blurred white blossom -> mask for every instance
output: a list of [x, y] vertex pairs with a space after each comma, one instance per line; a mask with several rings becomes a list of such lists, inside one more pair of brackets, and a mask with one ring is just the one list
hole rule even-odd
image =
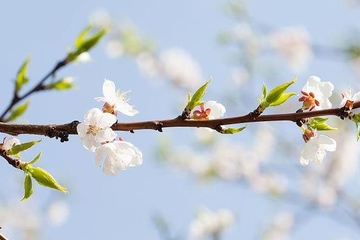
[[249, 75], [250, 77], [249, 71], [244, 67], [237, 67], [232, 70], [231, 77], [232, 82], [236, 85], [235, 86], [241, 87], [242, 86], [249, 80]]
[[174, 84], [190, 89], [195, 89], [203, 80], [202, 74], [200, 66], [189, 53], [184, 50], [180, 48], [171, 48], [160, 53], [160, 57], [159, 57], [161, 65], [162, 70], [166, 77], [170, 79]]
[[84, 52], [82, 53], [76, 57], [75, 62], [78, 63], [87, 63], [91, 61], [91, 57], [89, 53], [88, 52]]
[[121, 39], [111, 39], [106, 43], [106, 47], [105, 50], [109, 57], [112, 58], [117, 58], [123, 56], [124, 52], [124, 49], [122, 44], [120, 40]]
[[160, 75], [160, 68], [161, 68], [159, 60], [153, 54], [149, 52], [141, 52], [136, 58], [136, 62], [139, 68], [143, 73], [152, 78], [157, 77]]
[[47, 211], [48, 218], [50, 223], [56, 226], [58, 226], [63, 224], [67, 221], [69, 214], [70, 213], [68, 203], [62, 200], [57, 200], [53, 202], [52, 202], [49, 207]]
[[235, 222], [235, 216], [230, 210], [226, 209], [220, 209], [216, 211], [212, 211], [206, 208], [202, 208], [197, 215], [196, 219], [191, 222], [189, 232], [189, 240], [196, 240], [205, 239], [205, 237], [211, 236], [215, 234], [219, 234]]
[[110, 14], [104, 9], [99, 9], [91, 14], [90, 17], [89, 21], [91, 25], [101, 28], [109, 28], [111, 25], [112, 20]]
[[278, 213], [270, 224], [268, 228], [265, 232], [261, 239], [266, 240], [284, 240], [291, 239], [291, 229], [294, 223], [294, 217], [292, 213], [288, 212], [282, 212]]
[[270, 34], [270, 43], [273, 48], [278, 51], [280, 55], [282, 55], [290, 66], [292, 70], [296, 72], [300, 72], [305, 69], [311, 59], [313, 55], [309, 34], [305, 28], [298, 27], [300, 28], [285, 28], [274, 32]]

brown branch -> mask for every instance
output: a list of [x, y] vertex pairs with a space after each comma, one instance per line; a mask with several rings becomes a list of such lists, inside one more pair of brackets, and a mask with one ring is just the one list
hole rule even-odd
[[[118, 123], [111, 127], [112, 129], [118, 131], [129, 131], [150, 129], [160, 131], [164, 128], [179, 127], [206, 127], [214, 129], [218, 129], [218, 126], [247, 123], [277, 121], [289, 121], [296, 122], [296, 121], [312, 117], [327, 116], [337, 116], [342, 117], [343, 112], [343, 108], [333, 108], [329, 109], [304, 112], [292, 113], [276, 114], [262, 115], [256, 118], [250, 113], [246, 115], [212, 120], [185, 120], [180, 116], [174, 119], [123, 123]], [[18, 124], [0, 123], [0, 132], [12, 135], [28, 134], [35, 135], [40, 135], [59, 138], [63, 141], [68, 141], [68, 135], [76, 135], [77, 133], [76, 127], [80, 123], [77, 121], [73, 121], [73, 122], [65, 124], [42, 125], [26, 124]], [[354, 104], [353, 109], [360, 108], [360, 101], [355, 103]]]
[[63, 60], [58, 62], [49, 73], [46, 74], [33, 88], [29, 90], [21, 96], [18, 96], [18, 94], [15, 89], [13, 95], [12, 99], [9, 104], [6, 108], [1, 114], [0, 117], [0, 121], [3, 122], [7, 122], [9, 118], [5, 118], [5, 117], [12, 108], [19, 102], [23, 100], [33, 93], [40, 91], [45, 90], [44, 82], [50, 77], [55, 75], [56, 72], [67, 64], [67, 57]]

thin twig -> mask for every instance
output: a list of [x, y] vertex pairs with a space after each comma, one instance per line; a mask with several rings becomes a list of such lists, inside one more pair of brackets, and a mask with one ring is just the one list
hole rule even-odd
[[54, 76], [56, 72], [67, 64], [67, 57], [63, 60], [58, 62], [51, 71], [42, 78], [38, 83], [38, 84], [21, 96], [18, 96], [16, 91], [14, 89], [14, 93], [12, 99], [7, 107], [3, 112], [0, 117], [0, 122], [6, 122], [7, 120], [5, 117], [8, 112], [19, 102], [23, 100], [29, 96], [30, 95], [38, 91], [44, 90], [44, 86], [43, 84], [49, 77]]

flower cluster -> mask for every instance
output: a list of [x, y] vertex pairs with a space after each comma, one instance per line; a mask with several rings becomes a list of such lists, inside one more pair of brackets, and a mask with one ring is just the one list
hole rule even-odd
[[122, 140], [116, 140], [116, 133], [111, 128], [117, 121], [117, 111], [129, 116], [135, 116], [138, 112], [134, 107], [128, 104], [128, 99], [126, 99], [126, 92], [116, 91], [115, 85], [112, 81], [105, 79], [103, 86], [103, 97], [97, 97], [96, 100], [105, 102], [102, 109], [94, 108], [90, 109], [84, 116], [84, 121], [77, 126], [77, 131], [85, 148], [96, 153], [95, 160], [96, 165], [103, 167], [103, 173], [110, 175], [116, 175], [121, 170], [123, 170], [129, 167], [140, 165], [142, 164], [142, 154], [140, 150], [130, 143]]
[[[317, 118], [317, 119], [308, 120], [306, 124], [307, 128], [302, 127], [303, 131], [303, 137], [305, 144], [301, 152], [300, 163], [303, 165], [308, 165], [311, 160], [317, 163], [321, 163], [325, 156], [327, 151], [336, 151], [336, 141], [328, 136], [322, 135], [318, 135], [316, 131], [323, 130], [330, 130], [334, 129], [323, 123], [326, 119]], [[303, 88], [301, 92], [304, 95], [299, 98], [299, 101], [303, 102], [302, 110], [310, 110], [308, 111], [326, 109], [333, 107], [329, 99], [331, 97], [334, 87], [332, 83], [328, 82], [322, 82], [320, 78], [315, 76], [311, 76]], [[343, 107], [347, 110], [351, 110], [355, 101], [359, 100], [360, 96], [360, 93], [356, 93], [352, 96], [351, 89], [341, 94], [342, 98], [341, 107]]]

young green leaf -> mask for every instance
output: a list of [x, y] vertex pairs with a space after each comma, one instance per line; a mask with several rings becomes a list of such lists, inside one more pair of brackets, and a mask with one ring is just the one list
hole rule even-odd
[[86, 36], [89, 32], [91, 30], [91, 26], [89, 25], [87, 26], [86, 27], [86, 28], [82, 30], [76, 39], [74, 44], [76, 48], [79, 48], [84, 41], [84, 40]]
[[21, 88], [29, 81], [27, 74], [28, 65], [30, 60], [29, 56], [28, 58], [25, 59], [24, 63], [23, 63], [18, 71], [16, 78], [15, 87], [15, 92], [18, 93]]
[[37, 141], [33, 141], [20, 144], [16, 145], [15, 145], [10, 149], [7, 151], [8, 156], [9, 155], [15, 155], [30, 148], [41, 141], [42, 140], [35, 140]]
[[6, 121], [8, 121], [8, 122], [16, 120], [16, 119], [24, 114], [27, 109], [30, 102], [28, 100], [28, 102], [18, 105], [16, 108], [11, 111], [10, 115]]
[[294, 78], [292, 81], [281, 84], [271, 90], [266, 97], [266, 102], [268, 102], [270, 104], [277, 101], [283, 94], [289, 86], [296, 82], [297, 78]]
[[277, 106], [282, 104], [286, 101], [292, 96], [294, 96], [298, 94], [294, 92], [287, 92], [289, 93], [284, 93], [275, 101], [270, 104], [270, 106]]
[[338, 129], [336, 128], [334, 128], [328, 125], [326, 122], [328, 119], [329, 118], [314, 117], [316, 118], [311, 118], [308, 124], [308, 125], [311, 129], [315, 129], [319, 131], [336, 130]]
[[45, 88], [50, 90], [52, 89], [61, 91], [63, 90], [67, 90], [73, 88], [74, 86], [73, 81], [74, 83], [74, 79], [70, 77], [66, 77], [66, 78], [61, 79], [57, 81], [46, 86]]
[[[201, 104], [201, 101], [204, 95], [205, 95], [205, 91], [207, 87], [210, 82], [211, 81], [208, 81], [197, 90], [188, 102], [186, 109], [190, 111], [197, 106]], [[190, 95], [191, 94], [187, 95], [190, 96]]]
[[30, 175], [26, 173], [26, 175], [24, 181], [24, 197], [20, 200], [22, 201], [27, 199], [32, 195], [34, 191], [32, 185], [32, 180]]
[[263, 83], [262, 90], [262, 94], [261, 99], [265, 99], [267, 95], [267, 87], [265, 83]]
[[31, 167], [31, 165], [28, 165], [28, 171], [35, 180], [41, 185], [58, 190], [64, 193], [68, 193], [67, 189], [59, 184], [50, 173], [43, 169], [39, 167]]
[[227, 134], [234, 134], [240, 132], [246, 128], [246, 125], [245, 127], [237, 128], [230, 128], [224, 129], [224, 132], [222, 133]]
[[71, 62], [75, 60], [81, 54], [88, 51], [98, 43], [101, 38], [105, 35], [107, 31], [104, 29], [101, 30], [89, 37], [87, 37], [91, 30], [91, 26], [89, 25], [79, 34], [75, 42], [75, 45], [76, 49], [68, 54], [67, 59], [66, 57], [66, 62]]
[[33, 160], [26, 164], [32, 165], [30, 164], [35, 164], [40, 158], [42, 154], [41, 151]]
[[89, 25], [88, 27], [84, 29], [82, 33], [80, 33], [80, 34], [75, 42], [75, 46], [78, 50], [82, 50], [81, 51], [79, 54], [83, 52], [89, 51], [90, 49], [96, 45], [101, 38], [105, 35], [107, 31], [104, 29], [101, 30], [91, 36], [87, 38], [86, 39], [86, 34], [87, 36], [91, 29], [91, 28]]

